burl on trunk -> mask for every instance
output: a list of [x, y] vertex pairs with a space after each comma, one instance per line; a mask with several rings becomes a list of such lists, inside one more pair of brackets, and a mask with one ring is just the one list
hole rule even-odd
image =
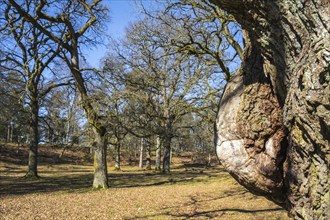
[[233, 15], [242, 26], [246, 45], [242, 67], [227, 85], [221, 101], [216, 126], [216, 140], [217, 154], [221, 162], [240, 183], [257, 194], [263, 195], [287, 209], [295, 219], [330, 219], [329, 191], [330, 131], [330, 26], [330, 2], [326, 0], [303, 1], [299, 0], [276, 1], [258, 0], [254, 1], [246, 0], [237, 1], [227, 0], [213, 0], [212, 2]]

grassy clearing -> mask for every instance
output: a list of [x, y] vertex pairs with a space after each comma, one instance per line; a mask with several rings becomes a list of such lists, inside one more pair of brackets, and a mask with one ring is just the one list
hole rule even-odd
[[130, 166], [124, 166], [122, 171], [110, 171], [114, 169], [109, 166], [110, 190], [92, 190], [91, 185], [93, 177], [92, 165], [55, 164], [51, 165], [41, 165], [39, 170], [41, 178], [36, 180], [29, 180], [21, 178], [24, 174], [26, 166], [5, 162], [0, 157], [0, 219], [139, 219], [265, 219], [289, 219], [285, 211], [262, 197], [254, 196], [238, 184], [218, 165], [211, 168], [185, 166], [181, 163], [184, 159], [177, 158], [176, 165], [170, 174], [165, 175], [152, 171], [141, 170]]

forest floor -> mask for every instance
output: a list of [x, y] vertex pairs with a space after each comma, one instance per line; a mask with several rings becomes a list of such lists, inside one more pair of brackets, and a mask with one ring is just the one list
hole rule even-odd
[[262, 197], [256, 196], [250, 193], [236, 182], [220, 165], [213, 165], [209, 167], [191, 163], [190, 156], [186, 155], [174, 158], [171, 174], [162, 174], [158, 172], [143, 170], [123, 162], [122, 171], [114, 171], [113, 166], [109, 162], [109, 176], [110, 188], [106, 190], [95, 190], [91, 189], [93, 177], [93, 169], [91, 161], [86, 155], [86, 151], [79, 149], [69, 149], [61, 159], [57, 158], [61, 151], [60, 147], [40, 146], [40, 159], [39, 172], [40, 178], [32, 180], [23, 178], [26, 168], [27, 148], [23, 147], [17, 151], [18, 147], [0, 144], [0, 219], [128, 219], [250, 219], [290, 219], [283, 209]]

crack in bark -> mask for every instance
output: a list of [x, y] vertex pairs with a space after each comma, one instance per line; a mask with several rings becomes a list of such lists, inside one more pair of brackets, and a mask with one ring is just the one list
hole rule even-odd
[[[239, 1], [221, 0], [212, 1], [232, 14], [247, 32], [253, 47], [246, 50], [242, 70], [245, 80], [242, 94], [233, 94], [240, 97], [240, 107], [231, 108], [236, 111], [235, 120], [224, 116], [222, 112], [231, 107], [227, 103], [219, 109], [217, 125], [218, 156], [236, 179], [252, 191], [263, 194], [273, 200], [272, 194], [274, 189], [263, 190], [269, 183], [264, 178], [269, 172], [269, 165], [263, 161], [259, 162], [256, 158], [269, 156], [265, 149], [265, 145], [272, 135], [286, 136], [281, 141], [288, 140], [287, 149], [277, 136], [278, 142], [273, 145], [274, 149], [279, 149], [277, 156], [279, 163], [273, 168], [278, 167], [284, 182], [283, 192], [285, 203], [282, 203], [296, 219], [329, 219], [328, 211], [330, 206], [329, 172], [330, 154], [329, 144], [330, 104], [330, 78], [329, 63], [330, 33], [327, 25], [330, 21], [330, 4], [323, 0], [303, 1], [294, 0], [280, 1], [273, 1], [259, 0], [255, 1], [243, 0]], [[247, 169], [253, 173], [248, 178], [242, 170], [235, 170], [235, 161], [225, 156], [231, 154], [221, 150], [240, 152], [239, 156], [247, 163]], [[243, 137], [244, 144], [238, 143], [230, 147], [222, 146], [226, 137], [229, 141], [233, 136]], [[258, 53], [262, 60], [254, 60], [246, 54], [252, 53], [256, 48], [260, 49]], [[230, 126], [226, 127], [222, 121], [229, 119], [228, 123], [235, 123], [237, 127]], [[229, 91], [225, 92], [224, 99], [228, 98], [234, 100]], [[261, 93], [266, 91], [271, 95], [262, 97]], [[279, 126], [274, 126], [268, 122], [274, 122]], [[254, 158], [254, 164], [248, 158]], [[286, 158], [282, 169], [283, 158]], [[254, 79], [245, 79], [252, 76]], [[274, 113], [271, 108], [277, 109]]]

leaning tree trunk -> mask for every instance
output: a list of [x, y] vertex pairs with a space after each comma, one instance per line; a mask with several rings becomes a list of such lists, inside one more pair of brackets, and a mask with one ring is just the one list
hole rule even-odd
[[330, 64], [330, 4], [328, 0], [301, 1], [297, 0], [279, 1], [258, 0], [254, 1], [210, 0], [223, 9], [232, 14], [241, 25], [244, 31], [246, 45], [243, 63], [241, 68], [228, 84], [221, 101], [216, 126], [216, 137], [217, 153], [221, 162], [238, 181], [252, 191], [265, 196], [286, 208], [295, 219], [330, 219], [329, 209], [330, 205], [329, 191], [330, 129]]
[[32, 137], [29, 144], [29, 151], [28, 166], [28, 170], [25, 176], [26, 177], [30, 178], [31, 177], [38, 177], [38, 172], [37, 168], [38, 162], [38, 147], [39, 137], [38, 124], [39, 106], [38, 99], [38, 95], [36, 92], [37, 88], [33, 85], [29, 85], [30, 101], [30, 128], [32, 135]]
[[106, 153], [107, 145], [106, 132], [106, 128], [103, 123], [100, 117], [94, 108], [91, 100], [88, 96], [83, 77], [81, 72], [79, 69], [79, 64], [78, 47], [76, 44], [75, 48], [77, 48], [71, 52], [71, 62], [70, 69], [75, 81], [75, 83], [78, 93], [81, 104], [86, 113], [88, 122], [91, 127], [93, 131], [95, 140], [93, 144], [94, 154], [94, 173], [93, 188], [108, 188], [108, 175]]

